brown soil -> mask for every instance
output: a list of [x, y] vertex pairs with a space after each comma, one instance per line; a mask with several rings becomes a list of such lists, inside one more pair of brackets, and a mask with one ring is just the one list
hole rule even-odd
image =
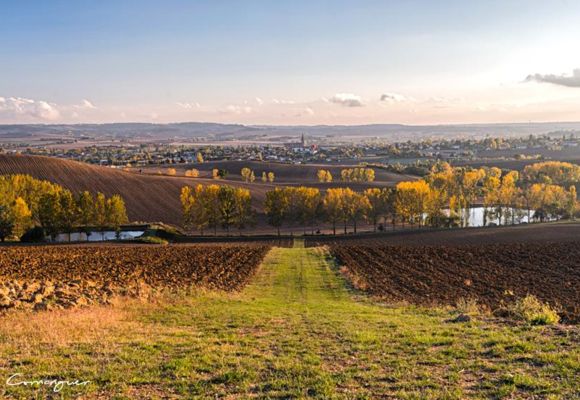
[[107, 303], [114, 295], [141, 296], [159, 289], [184, 289], [199, 287], [229, 291], [241, 289], [253, 275], [268, 250], [268, 245], [173, 245], [167, 246], [145, 245], [130, 245], [108, 246], [103, 245], [53, 246], [26, 246], [6, 247], [0, 248], [0, 310], [19, 308], [41, 310], [53, 307], [64, 308], [92, 303]]
[[345, 244], [331, 245], [331, 252], [347, 270], [347, 274], [358, 286], [373, 294], [394, 302], [407, 302], [420, 305], [455, 305], [461, 299], [476, 299], [478, 303], [494, 310], [516, 299], [531, 294], [560, 309], [560, 314], [566, 322], [580, 322], [580, 241], [565, 243], [515, 243], [448, 246], [381, 246]]
[[451, 246], [472, 244], [519, 243], [542, 242], [566, 242], [580, 240], [580, 222], [555, 222], [557, 223], [528, 224], [500, 227], [466, 228], [436, 230], [427, 228], [389, 231], [383, 233], [354, 235], [321, 236], [306, 238], [307, 246], [315, 246], [336, 243], [369, 245], [370, 246], [399, 245], [412, 246], [435, 245], [442, 245]]
[[197, 183], [224, 183], [251, 188], [256, 206], [261, 206], [266, 191], [273, 187], [269, 185], [249, 185], [239, 182], [235, 182], [139, 174], [77, 162], [38, 156], [20, 156], [0, 154], [0, 174], [28, 174], [38, 179], [44, 179], [61, 185], [75, 192], [87, 190], [93, 192], [102, 192], [109, 196], [113, 194], [119, 194], [124, 198], [129, 216], [130, 221], [153, 222], [163, 222], [177, 225], [181, 224], [182, 214], [179, 196], [181, 188], [186, 185], [193, 185]]

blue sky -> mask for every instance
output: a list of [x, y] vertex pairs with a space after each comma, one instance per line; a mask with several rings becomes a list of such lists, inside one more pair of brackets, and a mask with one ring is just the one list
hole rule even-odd
[[0, 123], [43, 122], [174, 121], [207, 121], [278, 124], [439, 123], [580, 120], [580, 74], [573, 71], [580, 67], [580, 2], [574, 1], [271, 1], [38, 1], [16, 2], [1, 0], [0, 32]]

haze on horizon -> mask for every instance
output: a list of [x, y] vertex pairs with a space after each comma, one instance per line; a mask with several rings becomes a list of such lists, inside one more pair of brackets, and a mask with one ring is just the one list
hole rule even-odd
[[0, 30], [0, 123], [157, 122], [205, 121], [229, 123], [294, 125], [398, 123], [415, 124], [571, 121], [580, 121], [580, 52], [576, 51], [580, 38], [580, 2], [570, 0], [540, 1], [355, 1], [161, 1], [39, 1], [3, 3]]

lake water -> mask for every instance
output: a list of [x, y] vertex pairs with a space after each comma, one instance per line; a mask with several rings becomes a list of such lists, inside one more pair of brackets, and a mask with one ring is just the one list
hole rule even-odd
[[[485, 207], [473, 207], [469, 210], [467, 222], [469, 227], [480, 227], [484, 226], [484, 217]], [[514, 213], [513, 224], [527, 223], [531, 221], [528, 220], [528, 214], [526, 210], [511, 208], [507, 208], [509, 215], [507, 221], [507, 225], [512, 225], [512, 219], [511, 214]], [[486, 226], [495, 225], [506, 225], [505, 217], [503, 215], [501, 222], [495, 212], [495, 208], [488, 208]], [[530, 211], [530, 216], [533, 217], [533, 211]], [[445, 211], [448, 216], [449, 210], [445, 210]]]
[[[87, 241], [87, 236], [85, 232], [74, 232], [70, 234], [70, 241], [86, 241], [92, 242], [107, 241], [117, 240], [116, 231], [91, 231]], [[120, 231], [120, 240], [130, 240], [135, 239], [143, 235], [144, 231]], [[69, 235], [65, 233], [62, 233], [57, 235], [55, 242], [69, 242]], [[50, 237], [47, 237], [47, 241], [52, 241]]]

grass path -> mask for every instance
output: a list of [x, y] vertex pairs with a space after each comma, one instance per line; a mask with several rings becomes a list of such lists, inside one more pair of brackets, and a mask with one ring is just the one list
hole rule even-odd
[[[61, 392], [66, 399], [82, 394], [86, 398], [376, 398], [533, 398], [571, 398], [578, 394], [580, 367], [579, 337], [578, 328], [512, 326], [488, 320], [457, 324], [447, 322], [450, 311], [409, 307], [387, 307], [350, 292], [323, 250], [306, 248], [298, 240], [294, 248], [275, 248], [270, 251], [254, 281], [240, 294], [207, 293], [173, 296], [155, 304], [134, 302], [113, 307], [40, 316], [27, 319], [0, 320], [0, 373], [5, 376], [17, 371], [28, 377], [67, 377], [93, 381], [87, 388], [66, 388]], [[5, 388], [4, 397], [29, 398], [32, 389], [21, 387]], [[5, 322], [12, 322], [12, 329], [6, 328]]]

